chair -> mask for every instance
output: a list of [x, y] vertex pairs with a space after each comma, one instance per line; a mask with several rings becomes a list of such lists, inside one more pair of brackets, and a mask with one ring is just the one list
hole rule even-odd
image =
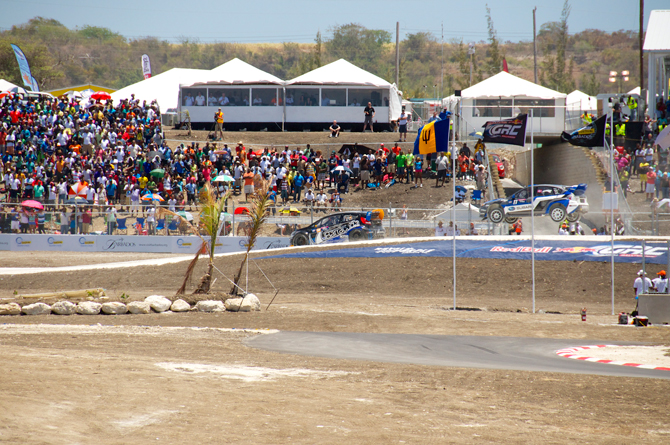
[[139, 216], [136, 220], [136, 224], [134, 226], [137, 235], [148, 235], [148, 233], [144, 228], [144, 223], [145, 219], [143, 218], [139, 218]]
[[170, 231], [177, 231], [178, 227], [178, 223], [176, 219], [173, 219], [170, 223], [167, 228], [167, 234], [170, 235]]
[[474, 203], [475, 201], [478, 205], [479, 204], [481, 203], [482, 195], [482, 191], [480, 190], [473, 190], [472, 193], [471, 197], [471, 201]]
[[160, 219], [157, 221], [156, 232], [158, 232], [165, 229], [165, 219], [163, 218], [164, 219]]
[[123, 230], [125, 231], [125, 234], [127, 234], [128, 229], [126, 225], [126, 222], [127, 218], [117, 218], [117, 229], [116, 227], [117, 232]]

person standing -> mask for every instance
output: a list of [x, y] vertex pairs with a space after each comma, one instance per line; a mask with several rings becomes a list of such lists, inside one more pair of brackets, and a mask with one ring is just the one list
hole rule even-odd
[[423, 160], [420, 156], [416, 156], [414, 162], [414, 171], [415, 181], [414, 179], [415, 184], [415, 188], [419, 187], [423, 187], [422, 181], [423, 167]]
[[215, 122], [215, 135], [217, 138], [217, 140], [221, 141], [223, 137], [223, 132], [224, 114], [221, 109], [220, 106], [214, 116]]
[[399, 130], [399, 141], [397, 142], [406, 142], [407, 134], [407, 130], [408, 116], [404, 108], [403, 108], [398, 120]]
[[663, 269], [657, 273], [658, 277], [652, 280], [653, 288], [656, 292], [661, 293], [668, 293], [668, 280], [666, 277], [666, 273]]
[[[443, 186], [446, 180], [447, 166], [448, 162], [444, 152], [440, 152], [436, 161], [437, 173], [436, 183], [436, 187]], [[441, 185], [440, 183], [441, 180]]]
[[653, 285], [652, 281], [648, 278], [643, 270], [639, 270], [633, 286], [635, 294], [635, 300], [638, 300], [640, 294], [647, 293], [648, 291]]
[[375, 110], [372, 106], [371, 102], [368, 102], [368, 103], [364, 110], [364, 124], [363, 131], [364, 133], [368, 125], [372, 133], [373, 131], [373, 119], [375, 115]]

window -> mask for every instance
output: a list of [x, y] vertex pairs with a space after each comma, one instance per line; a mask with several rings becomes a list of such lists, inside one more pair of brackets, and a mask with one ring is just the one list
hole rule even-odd
[[[216, 104], [210, 106], [249, 106], [249, 88], [209, 88], [209, 97], [208, 102], [212, 98], [216, 100]], [[214, 101], [210, 102], [214, 104]]]
[[555, 101], [552, 99], [545, 100], [541, 99], [520, 99], [515, 101], [515, 106], [518, 106], [521, 110], [522, 113], [527, 113], [530, 117], [530, 110], [532, 107], [534, 117], [555, 117]]
[[530, 99], [515, 99], [513, 102], [512, 99], [476, 99], [474, 103], [472, 114], [473, 117], [509, 118], [515, 117], [519, 114], [530, 114], [530, 109], [534, 110], [534, 117], [555, 117], [554, 100]]
[[319, 106], [319, 88], [288, 88], [286, 92], [286, 106]]
[[183, 88], [182, 91], [182, 106], [205, 106], [207, 103], [207, 88]]
[[277, 88], [252, 88], [252, 106], [277, 106], [278, 97], [277, 96]]
[[360, 106], [365, 107], [369, 101], [373, 107], [389, 106], [388, 90], [363, 89], [349, 88], [348, 95], [349, 106]]
[[325, 88], [321, 90], [321, 106], [346, 106], [346, 88], [338, 89], [325, 89]]

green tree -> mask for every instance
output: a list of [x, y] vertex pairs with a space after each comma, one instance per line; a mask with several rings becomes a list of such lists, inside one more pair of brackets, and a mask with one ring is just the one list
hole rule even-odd
[[486, 4], [486, 12], [489, 46], [487, 51], [488, 61], [487, 59], [486, 69], [489, 75], [494, 75], [500, 72], [502, 68], [502, 62], [504, 55], [501, 51], [497, 37], [497, 33], [495, 29], [491, 14], [490, 8]]
[[555, 35], [555, 55], [551, 54], [550, 46], [545, 47], [545, 61], [541, 64], [541, 68], [539, 78], [540, 83], [545, 86], [561, 92], [568, 93], [575, 89], [575, 83], [573, 77], [574, 62], [572, 59], [568, 62], [566, 56], [566, 52], [569, 40], [568, 29], [568, 20], [571, 8], [568, 0], [565, 0], [561, 15], [560, 21], [545, 28]]
[[388, 31], [368, 29], [359, 24], [352, 23], [332, 28], [333, 37], [326, 42], [326, 48], [329, 54], [335, 59], [343, 58], [364, 69], [373, 72], [377, 72], [380, 64], [387, 50], [384, 46], [391, 43], [391, 35]]

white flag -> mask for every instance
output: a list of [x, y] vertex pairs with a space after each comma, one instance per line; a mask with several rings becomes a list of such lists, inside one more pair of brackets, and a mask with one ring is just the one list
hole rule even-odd
[[147, 79], [151, 77], [151, 68], [149, 55], [145, 54], [143, 55], [142, 56], [142, 67], [144, 79]]

